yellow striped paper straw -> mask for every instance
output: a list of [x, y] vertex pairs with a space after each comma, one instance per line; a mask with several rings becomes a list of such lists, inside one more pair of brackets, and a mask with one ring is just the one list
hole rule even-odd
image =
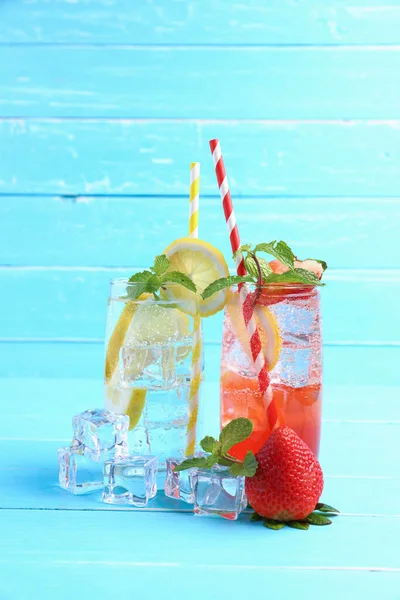
[[[193, 342], [191, 372], [191, 381], [189, 395], [189, 420], [187, 430], [186, 456], [194, 454], [196, 441], [196, 432], [198, 417], [199, 391], [201, 380], [201, 360], [202, 348], [201, 319], [198, 312], [194, 318]], [[198, 238], [199, 193], [200, 189], [200, 163], [194, 162], [190, 164], [190, 199], [189, 222], [189, 237]]]

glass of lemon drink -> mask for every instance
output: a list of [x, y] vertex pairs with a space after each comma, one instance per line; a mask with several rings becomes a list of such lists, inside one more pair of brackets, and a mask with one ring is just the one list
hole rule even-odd
[[115, 279], [111, 281], [106, 330], [105, 375], [105, 404], [107, 409], [130, 416], [129, 448], [131, 453], [157, 455], [162, 470], [167, 457], [181, 458], [194, 453], [198, 441], [200, 388], [203, 378], [203, 348], [201, 332], [201, 319], [217, 312], [226, 305], [227, 289], [205, 300], [201, 298], [202, 291], [214, 280], [228, 275], [228, 268], [222, 255], [216, 248], [201, 240], [186, 237], [175, 241], [160, 255], [156, 257], [153, 267], [129, 278]]

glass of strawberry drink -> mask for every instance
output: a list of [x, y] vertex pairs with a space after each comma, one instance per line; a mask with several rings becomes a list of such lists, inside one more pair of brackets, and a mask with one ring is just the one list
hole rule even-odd
[[[282, 282], [250, 284], [254, 315], [268, 372], [269, 383], [266, 398], [274, 401], [278, 414], [278, 423], [287, 425], [299, 435], [317, 457], [318, 456], [321, 426], [322, 382], [322, 342], [319, 292], [317, 286], [299, 282], [285, 283], [284, 278]], [[224, 319], [221, 364], [221, 427], [237, 417], [247, 417], [253, 422], [254, 430], [249, 438], [231, 449], [231, 454], [242, 460], [248, 450], [256, 453], [263, 445], [271, 433], [266, 411], [265, 397], [260, 393], [258, 380], [244, 321], [238, 286], [232, 286], [229, 291]], [[318, 277], [322, 276], [322, 268], [317, 261], [295, 261], [296, 269], [308, 270]], [[268, 264], [271, 270], [279, 275], [289, 271], [278, 259]]]

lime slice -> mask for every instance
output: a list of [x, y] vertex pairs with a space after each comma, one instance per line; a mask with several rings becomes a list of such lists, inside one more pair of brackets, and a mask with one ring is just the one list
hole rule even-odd
[[227, 290], [222, 290], [203, 301], [200, 295], [206, 287], [217, 279], [229, 276], [229, 269], [221, 252], [210, 244], [202, 240], [185, 237], [174, 241], [164, 252], [170, 261], [169, 271], [179, 271], [186, 274], [195, 284], [197, 288], [197, 294], [179, 285], [168, 286], [163, 293], [169, 300], [175, 300], [186, 313], [193, 316], [199, 311], [201, 317], [206, 317], [215, 314], [225, 306], [227, 298]]

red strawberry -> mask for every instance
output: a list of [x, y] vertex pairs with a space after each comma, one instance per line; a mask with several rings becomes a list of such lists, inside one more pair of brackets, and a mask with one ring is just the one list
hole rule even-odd
[[258, 466], [256, 474], [250, 478], [246, 478], [245, 488], [248, 500], [255, 512], [264, 517], [275, 520], [288, 521], [304, 519], [315, 509], [323, 490], [323, 475], [320, 464], [308, 447], [292, 429], [286, 426], [281, 426], [274, 431], [256, 455]]

